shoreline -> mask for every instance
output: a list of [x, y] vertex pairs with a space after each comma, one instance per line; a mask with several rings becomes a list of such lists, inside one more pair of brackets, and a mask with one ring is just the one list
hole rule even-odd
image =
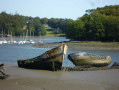
[[94, 42], [93, 43], [87, 42], [57, 42], [53, 43], [49, 43], [43, 44], [35, 45], [32, 47], [43, 48], [52, 48], [58, 46], [62, 44], [66, 44], [67, 45], [69, 50], [119, 50], [119, 43], [108, 43]]
[[[19, 68], [17, 64], [5, 64], [4, 69], [5, 67], [5, 73], [9, 75], [9, 77], [8, 78], [4, 80], [0, 80], [0, 89], [3, 90], [118, 90], [119, 88], [119, 77], [118, 79], [119, 73], [119, 69], [104, 70], [88, 71], [56, 71], [56, 72], [44, 70], [39, 70], [31, 69]], [[87, 50], [108, 50], [119, 50], [119, 48], [118, 44], [113, 43], [115, 44], [109, 43], [111, 44], [105, 43], [96, 43], [78, 42], [63, 42], [59, 43], [56, 43], [40, 44], [38, 48], [52, 48], [64, 43], [67, 44], [70, 50], [82, 50], [80, 49]], [[109, 48], [112, 47], [111, 49]]]
[[0, 89], [3, 90], [38, 90], [118, 90], [119, 88], [119, 78], [118, 80], [119, 73], [119, 69], [106, 70], [96, 71], [75, 71], [71, 72], [63, 71], [58, 71], [54, 72], [45, 70], [38, 70], [28, 69], [20, 68], [15, 64], [5, 64], [5, 72], [10, 75], [7, 79], [3, 80], [0, 80]]

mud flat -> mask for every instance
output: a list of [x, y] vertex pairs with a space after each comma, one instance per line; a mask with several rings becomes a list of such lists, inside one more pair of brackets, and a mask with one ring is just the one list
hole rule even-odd
[[119, 77], [118, 79], [119, 73], [119, 69], [106, 70], [96, 71], [70, 71], [72, 72], [64, 71], [58, 71], [54, 72], [50, 71], [37, 70], [29, 69], [20, 68], [15, 64], [9, 64], [5, 65], [5, 72], [10, 75], [7, 79], [3, 80], [0, 80], [0, 89], [3, 90], [119, 90]]
[[94, 42], [59, 42], [61, 43], [55, 42], [57, 43], [48, 43], [44, 44], [34, 45], [34, 47], [41, 48], [51, 48], [55, 47], [64, 43], [70, 48], [67, 49], [74, 50], [119, 50], [119, 43], [114, 42], [116, 43], [108, 43]]

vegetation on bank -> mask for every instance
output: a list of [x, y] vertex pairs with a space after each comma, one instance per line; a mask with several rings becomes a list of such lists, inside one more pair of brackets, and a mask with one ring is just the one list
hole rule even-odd
[[46, 33], [48, 33], [44, 36], [53, 36], [62, 37], [66, 37], [66, 34], [64, 33], [60, 33], [56, 30], [53, 29], [55, 28], [47, 27], [46, 29]]
[[119, 5], [115, 5], [117, 6], [107, 6], [103, 8], [99, 8], [95, 9], [87, 10], [85, 15], [80, 18], [79, 18], [75, 21], [70, 22], [67, 27], [67, 31], [66, 35], [68, 39], [69, 38], [73, 40], [84, 41], [119, 41]]
[[1, 13], [0, 14], [0, 34], [3, 35], [4, 33], [4, 36], [12, 33], [12, 35], [17, 36], [29, 34], [28, 35], [32, 34], [31, 35], [39, 36], [37, 35], [45, 35], [46, 33], [46, 31], [43, 25], [41, 24], [40, 20], [41, 19], [37, 17], [35, 18], [24, 16], [17, 14], [14, 15], [10, 14], [5, 13], [7, 12], [3, 12]]
[[[66, 26], [71, 19], [63, 19], [59, 18], [61, 19], [55, 18], [48, 19], [46, 18], [41, 18], [37, 17], [33, 18], [34, 17], [23, 16], [18, 14], [12, 15], [14, 14], [8, 14], [5, 12], [1, 12], [0, 15], [0, 35], [3, 35], [4, 33], [4, 36], [12, 33], [12, 35], [17, 36], [27, 35], [26, 34], [27, 32], [29, 36], [30, 35], [39, 36], [39, 35], [43, 36], [48, 34], [50, 35], [54, 35], [59, 36], [63, 34], [63, 36], [66, 32]], [[51, 31], [50, 32], [52, 32], [52, 34], [49, 34], [49, 30], [50, 29]]]
[[[68, 47], [69, 50], [119, 50], [119, 42], [102, 42], [98, 41], [100, 42], [96, 41], [71, 41], [69, 42], [65, 42], [65, 43]], [[33, 45], [33, 47], [42, 48], [53, 48], [54, 46], [58, 46], [62, 44], [62, 42], [58, 42], [60, 43], [48, 43], [41, 45]]]
[[114, 5], [116, 6], [106, 6], [102, 8], [87, 10], [86, 11], [85, 15], [84, 15], [76, 20], [67, 19], [57, 18], [49, 18], [51, 19], [46, 18], [34, 17], [36, 18], [25, 16], [23, 16], [18, 14], [12, 15], [14, 14], [8, 14], [5, 12], [1, 12], [0, 15], [0, 33], [1, 35], [6, 34], [11, 34], [17, 36], [24, 35], [28, 32], [29, 35], [40, 36], [38, 35], [45, 36], [43, 35], [52, 36], [65, 36], [66, 34], [66, 37], [72, 40], [81, 41], [119, 41], [119, 5]]
[[111, 46], [112, 45], [113, 46], [114, 45], [119, 47], [119, 42], [107, 42], [95, 41], [70, 41], [65, 43], [69, 43], [73, 44], [74, 43], [81, 44], [86, 43], [84, 44], [89, 44], [102, 45], [107, 45]]

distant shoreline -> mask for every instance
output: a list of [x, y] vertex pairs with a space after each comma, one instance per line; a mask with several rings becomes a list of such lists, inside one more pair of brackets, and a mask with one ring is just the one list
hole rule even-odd
[[98, 42], [74, 42], [76, 41], [70, 42], [71, 41], [67, 42], [61, 42], [57, 43], [59, 42], [54, 43], [50, 43], [42, 44], [35, 45], [32, 47], [43, 48], [52, 48], [60, 45], [64, 43], [68, 46], [68, 49], [73, 50], [119, 50], [119, 42], [115, 43], [117, 42], [111, 43], [104, 42], [106, 43]]

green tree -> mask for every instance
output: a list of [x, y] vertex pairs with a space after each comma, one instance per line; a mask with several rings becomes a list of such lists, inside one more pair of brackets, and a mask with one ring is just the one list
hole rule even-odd
[[68, 24], [67, 29], [67, 33], [66, 31], [67, 38], [69, 38], [73, 40], [82, 40], [83, 39], [83, 35], [84, 31], [85, 31], [84, 26], [85, 25], [83, 21], [79, 20], [75, 21], [72, 21]]
[[40, 22], [43, 24], [47, 24], [48, 23], [48, 19], [47, 18], [44, 18], [40, 19]]
[[[80, 18], [78, 18], [78, 22], [76, 21], [69, 23], [67, 28], [67, 32], [66, 35], [67, 33], [66, 37], [74, 40], [83, 40], [100, 41], [119, 41], [119, 6], [117, 5], [113, 6], [108, 6], [101, 8], [94, 9], [88, 10], [87, 10], [85, 15]], [[81, 23], [82, 22], [84, 23]]]

